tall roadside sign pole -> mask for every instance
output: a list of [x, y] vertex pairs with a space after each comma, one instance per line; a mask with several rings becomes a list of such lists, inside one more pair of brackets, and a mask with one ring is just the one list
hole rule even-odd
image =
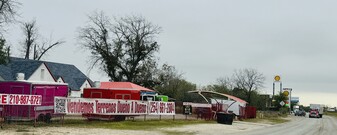
[[291, 98], [292, 88], [283, 88], [283, 94], [288, 97], [289, 111], [290, 113], [291, 111]]
[[274, 97], [275, 93], [275, 83], [280, 83], [280, 93], [282, 90], [282, 86], [281, 77], [279, 75], [275, 75], [277, 76], [274, 76], [273, 88], [273, 92], [272, 101], [273, 103], [275, 101]]

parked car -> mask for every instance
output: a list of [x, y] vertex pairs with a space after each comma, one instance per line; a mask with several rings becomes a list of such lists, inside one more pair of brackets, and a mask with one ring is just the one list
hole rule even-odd
[[316, 110], [311, 110], [309, 114], [309, 118], [320, 118], [319, 112]]
[[306, 112], [303, 110], [299, 110], [295, 112], [295, 116], [306, 116]]

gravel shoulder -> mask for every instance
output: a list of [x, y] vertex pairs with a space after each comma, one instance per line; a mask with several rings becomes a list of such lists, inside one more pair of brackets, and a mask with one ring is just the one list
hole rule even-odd
[[171, 128], [166, 128], [161, 130], [172, 131], [176, 131], [185, 133], [189, 133], [197, 135], [219, 135], [235, 133], [245, 132], [262, 128], [265, 128], [273, 125], [269, 124], [259, 123], [243, 122], [239, 121], [235, 121], [232, 125], [220, 124], [205, 124], [189, 125], [181, 127]]
[[31, 127], [24, 129], [19, 130], [15, 129], [4, 129], [0, 131], [0, 134], [13, 135], [31, 135], [35, 134], [44, 135], [65, 135], [69, 134], [74, 135], [112, 135], [150, 135], [154, 134], [159, 135], [164, 135], [172, 133], [173, 134], [178, 133], [182, 134], [203, 135], [208, 135], [210, 134], [215, 135], [220, 134], [235, 133], [271, 126], [270, 124], [253, 123], [247, 122], [234, 122], [233, 125], [217, 124], [218, 123], [210, 124], [202, 124], [188, 125], [180, 127], [168, 128], [160, 128], [153, 131], [141, 130], [119, 130], [109, 129], [93, 128], [95, 129], [89, 128], [84, 128], [62, 127], [39, 127], [37, 128]]
[[[219, 123], [201, 124], [187, 125], [179, 127], [171, 127], [159, 128], [152, 130], [117, 130], [113, 129], [91, 128], [58, 127], [40, 127], [36, 128], [32, 127], [29, 127], [25, 129], [17, 130], [21, 128], [1, 129], [0, 134], [13, 135], [32, 135], [34, 134], [45, 135], [108, 135], [172, 135], [225, 135], [229, 134], [236, 135], [259, 135], [263, 134], [280, 135], [288, 134], [291, 135], [305, 134], [305, 135], [328, 134], [335, 134], [337, 131], [337, 123], [336, 125], [337, 118], [325, 116], [321, 119], [310, 118], [304, 117], [300, 117], [290, 116], [290, 117], [285, 118], [291, 120], [288, 122], [280, 124], [262, 123], [257, 123], [238, 121], [234, 121], [233, 125], [217, 124]], [[152, 118], [156, 119], [155, 117]]]
[[[178, 127], [174, 127], [160, 128], [153, 130], [118, 130], [114, 129], [92, 128], [85, 128], [65, 127], [59, 126], [61, 127], [28, 127], [24, 129], [20, 129], [19, 127], [10, 129], [4, 129], [0, 130], [0, 134], [13, 135], [37, 135], [35, 134], [42, 135], [100, 135], [154, 135], [152, 134], [159, 135], [187, 135], [185, 134], [194, 135], [210, 135], [208, 134], [217, 135], [224, 134], [239, 133], [250, 132], [248, 131], [269, 127], [274, 125], [267, 123], [257, 123], [238, 121], [234, 121], [232, 125], [220, 124], [216, 123], [204, 124], [197, 124], [189, 125]], [[155, 117], [151, 118], [146, 119], [158, 119]], [[179, 118], [183, 118], [185, 117], [177, 116]], [[171, 117], [167, 117], [170, 119]]]

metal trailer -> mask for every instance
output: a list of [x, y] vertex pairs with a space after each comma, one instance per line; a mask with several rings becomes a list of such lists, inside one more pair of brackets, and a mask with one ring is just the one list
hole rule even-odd
[[231, 100], [218, 99], [212, 98], [211, 99], [211, 103], [214, 109], [212, 110], [215, 110], [223, 112], [230, 112], [236, 115], [237, 116], [242, 116], [244, 115], [243, 112], [244, 107], [246, 107], [244, 103], [243, 105], [242, 103]]
[[[168, 96], [163, 95], [159, 95], [154, 92], [144, 91], [126, 88], [84, 88], [83, 93], [83, 98], [88, 98], [115, 99], [131, 100], [150, 101], [162, 101], [167, 102], [168, 100]], [[90, 120], [96, 119], [103, 120], [108, 120], [121, 121], [125, 120], [126, 117], [132, 117], [137, 115], [110, 115], [92, 114], [84, 113], [86, 114], [82, 114], [82, 116]]]
[[116, 89], [100, 88], [84, 88], [83, 93], [83, 98], [95, 98], [112, 99], [117, 99], [134, 100], [140, 100], [141, 94], [140, 96], [140, 91], [133, 90], [129, 90], [123, 89], [125, 90], [120, 89]]
[[12, 121], [16, 120], [23, 121], [27, 121], [35, 120], [49, 122], [52, 117], [57, 116], [54, 113], [54, 96], [65, 97], [68, 95], [68, 85], [64, 83], [45, 82], [29, 81], [7, 81], [3, 82], [0, 82], [0, 94], [14, 94], [37, 95], [41, 95], [42, 97], [41, 106], [21, 105], [3, 105], [1, 110], [2, 110], [3, 115], [7, 121]]
[[[83, 93], [83, 98], [95, 98], [110, 99], [114, 99], [133, 100], [140, 100], [141, 98], [141, 92], [136, 90], [121, 89], [109, 88], [84, 88]], [[106, 120], [121, 121], [125, 120], [127, 116], [132, 117], [132, 115], [109, 115], [91, 114], [85, 113], [81, 115], [89, 120]]]

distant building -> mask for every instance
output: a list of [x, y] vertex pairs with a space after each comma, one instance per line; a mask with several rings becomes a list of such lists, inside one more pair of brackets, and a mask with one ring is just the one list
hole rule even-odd
[[332, 108], [328, 108], [327, 111], [330, 112], [336, 112], [337, 108], [336, 110], [336, 107]]
[[52, 62], [32, 60], [19, 58], [11, 57], [9, 63], [6, 65], [0, 65], [0, 81], [8, 81], [21, 80], [38, 81], [55, 82], [64, 83], [68, 83], [69, 89], [68, 96], [73, 97], [81, 97], [83, 92], [83, 88], [88, 88], [92, 87], [93, 82], [77, 68], [74, 65], [57, 63]]
[[297, 104], [298, 102], [299, 104], [300, 99], [299, 101], [299, 97], [291, 97], [291, 103]]

